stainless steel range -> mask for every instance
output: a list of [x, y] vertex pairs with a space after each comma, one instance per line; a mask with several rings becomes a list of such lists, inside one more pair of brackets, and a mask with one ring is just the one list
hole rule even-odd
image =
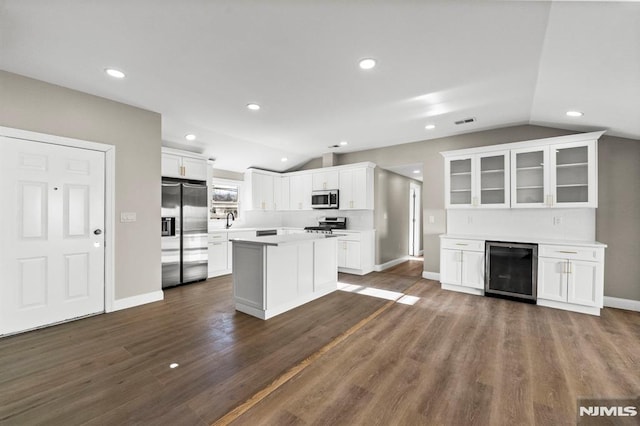
[[309, 233], [315, 233], [332, 234], [334, 230], [346, 229], [347, 217], [325, 217], [320, 220], [318, 226], [313, 226], [305, 227], [304, 230]]

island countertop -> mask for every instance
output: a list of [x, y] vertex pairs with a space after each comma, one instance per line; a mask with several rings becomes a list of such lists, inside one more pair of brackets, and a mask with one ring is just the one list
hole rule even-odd
[[327, 238], [335, 238], [341, 235], [336, 234], [329, 234], [307, 233], [302, 234], [277, 235], [271, 236], [251, 237], [239, 238], [229, 238], [229, 241], [234, 242], [261, 245], [274, 246], [278, 246], [297, 243], [307, 241], [323, 240]]

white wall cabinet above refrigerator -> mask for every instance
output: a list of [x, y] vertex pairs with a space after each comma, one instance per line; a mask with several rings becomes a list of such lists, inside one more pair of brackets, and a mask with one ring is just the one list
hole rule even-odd
[[206, 159], [184, 152], [163, 148], [161, 162], [161, 172], [163, 177], [168, 177], [206, 181], [207, 179], [207, 163]]
[[460, 150], [443, 152], [445, 163], [445, 205], [447, 209], [468, 208], [574, 208], [578, 207], [597, 208], [597, 140], [604, 132], [588, 133]]

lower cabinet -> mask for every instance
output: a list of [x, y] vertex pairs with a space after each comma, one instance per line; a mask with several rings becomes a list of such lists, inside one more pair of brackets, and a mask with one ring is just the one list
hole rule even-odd
[[338, 237], [337, 256], [337, 261], [338, 271], [360, 275], [364, 275], [373, 271], [374, 261], [374, 231], [354, 231], [336, 230], [335, 232], [342, 235]]
[[[543, 306], [595, 315], [599, 315], [603, 305], [604, 269], [604, 250], [606, 246], [598, 243], [578, 245], [550, 244], [538, 244], [537, 295], [537, 304]], [[480, 295], [484, 294], [484, 281], [485, 265], [484, 240], [459, 239], [442, 235], [440, 255], [440, 281], [443, 289], [465, 292]]]
[[554, 246], [540, 245], [538, 263], [538, 304], [555, 307], [557, 303], [566, 304], [566, 308], [583, 312], [579, 307], [591, 307], [599, 309], [603, 306], [603, 269], [604, 249], [590, 248], [571, 246]]
[[440, 277], [442, 285], [450, 285], [463, 287], [480, 290], [484, 289], [484, 241], [468, 240], [457, 240], [442, 241], [440, 268]]
[[208, 277], [211, 277], [225, 274], [228, 268], [228, 261], [227, 257], [228, 249], [228, 242], [220, 242], [208, 243]]

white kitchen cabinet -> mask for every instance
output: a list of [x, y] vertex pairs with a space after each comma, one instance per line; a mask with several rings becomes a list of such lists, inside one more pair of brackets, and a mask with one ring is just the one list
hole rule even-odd
[[512, 172], [512, 186], [511, 191], [514, 195], [511, 207], [526, 208], [551, 207], [597, 207], [597, 150], [596, 140], [554, 144], [543, 147], [523, 148], [511, 150]]
[[359, 167], [339, 170], [339, 210], [369, 210], [373, 209], [374, 202], [373, 191], [373, 167]]
[[482, 294], [484, 287], [485, 261], [484, 244], [484, 240], [471, 240], [451, 238], [441, 238], [440, 265], [440, 280], [443, 288], [466, 292], [474, 294]]
[[603, 132], [593, 132], [566, 136], [443, 152], [445, 163], [445, 208], [450, 209], [473, 208], [573, 208], [578, 207], [597, 208], [597, 141]]
[[163, 177], [170, 177], [206, 181], [207, 179], [207, 161], [203, 158], [197, 158], [186, 155], [181, 155], [175, 151], [171, 151], [163, 150], [161, 160], [161, 172]]
[[208, 243], [208, 277], [212, 277], [225, 274], [228, 268], [227, 256], [228, 250], [228, 242], [222, 242]]
[[274, 209], [279, 211], [283, 211], [290, 210], [290, 177], [286, 176], [274, 176]]
[[216, 232], [212, 232], [208, 234], [208, 276], [209, 278], [229, 273], [228, 260], [228, 233], [225, 231], [218, 231]]
[[[603, 290], [604, 248], [600, 247], [568, 246], [562, 246], [540, 245], [538, 263], [538, 304], [545, 306], [557, 307], [558, 302], [565, 309], [581, 312], [598, 314], [603, 302]], [[580, 309], [580, 307], [596, 308], [590, 310]], [[553, 302], [550, 306], [549, 302]]]
[[290, 210], [311, 210], [312, 177], [311, 173], [305, 173], [301, 174], [296, 174], [289, 176], [290, 198]]
[[510, 207], [509, 196], [509, 151], [502, 150], [485, 153], [450, 157], [445, 158], [445, 200], [446, 208], [506, 208]]
[[[274, 174], [253, 169], [249, 169], [245, 172], [244, 181], [245, 202], [244, 209], [247, 210], [271, 211], [275, 209], [274, 199]], [[275, 174], [275, 178], [279, 178], [279, 175]]]
[[361, 245], [359, 241], [339, 241], [338, 246], [338, 267], [345, 268], [356, 269], [360, 269], [361, 265], [361, 258], [360, 249]]
[[335, 268], [336, 250], [336, 239], [310, 236], [306, 238], [296, 238], [297, 236], [280, 237], [279, 241], [265, 244], [254, 239], [234, 241], [233, 291], [236, 310], [264, 319], [268, 319], [337, 290], [337, 272]]
[[341, 272], [363, 275], [373, 271], [374, 261], [374, 231], [335, 230], [335, 233], [339, 234], [337, 249], [338, 253], [337, 262], [338, 270]]
[[339, 175], [338, 171], [334, 170], [324, 171], [320, 171], [314, 170], [312, 177], [312, 190], [330, 190], [339, 188]]

